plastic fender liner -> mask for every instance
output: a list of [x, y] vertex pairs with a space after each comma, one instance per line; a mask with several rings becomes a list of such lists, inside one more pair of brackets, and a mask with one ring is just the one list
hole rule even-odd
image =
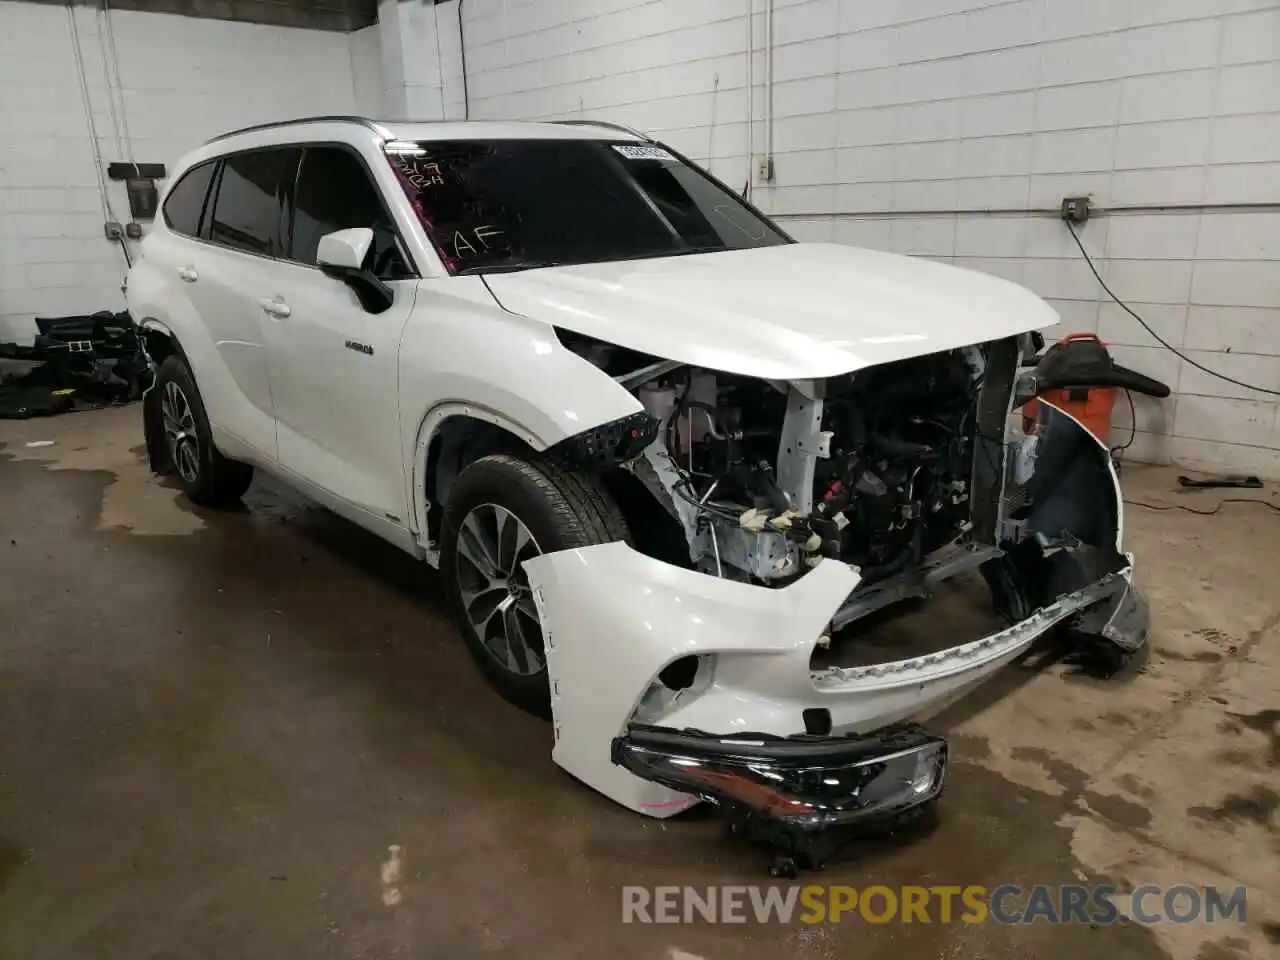
[[1073, 634], [1091, 648], [1087, 653], [1102, 653], [1099, 665], [1106, 674], [1119, 668], [1144, 644], [1150, 620], [1146, 600], [1132, 579], [1133, 556], [1123, 552], [1123, 500], [1118, 477], [1108, 449], [1071, 414], [1045, 401], [1041, 401], [1031, 471], [1020, 486], [1007, 492], [1006, 499], [1018, 503], [1008, 519], [1021, 527], [1021, 539], [1001, 542], [1007, 556], [992, 563], [1003, 564], [1006, 587], [1016, 592], [1014, 607], [1042, 608], [1109, 575], [1124, 573], [1126, 588], [1076, 616], [1069, 626]]

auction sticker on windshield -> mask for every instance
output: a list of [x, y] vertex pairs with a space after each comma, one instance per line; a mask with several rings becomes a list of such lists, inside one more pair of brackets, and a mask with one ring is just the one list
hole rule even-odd
[[614, 144], [613, 149], [626, 158], [633, 160], [656, 160], [670, 162], [675, 162], [675, 157], [666, 150], [658, 146], [631, 144]]

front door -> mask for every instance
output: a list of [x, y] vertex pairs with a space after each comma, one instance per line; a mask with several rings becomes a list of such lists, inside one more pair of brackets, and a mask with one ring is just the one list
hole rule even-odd
[[[397, 376], [397, 358], [401, 332], [412, 308], [417, 286], [390, 218], [360, 157], [351, 148], [325, 145], [305, 148], [290, 215], [292, 226], [288, 260], [274, 271], [270, 288], [261, 291], [272, 391], [277, 423], [279, 458], [281, 466], [379, 519], [408, 525], [404, 469], [400, 446]], [[326, 275], [314, 264], [320, 236], [351, 227], [373, 227], [375, 238], [366, 264], [394, 289], [394, 305], [380, 314], [366, 313], [349, 286]]]

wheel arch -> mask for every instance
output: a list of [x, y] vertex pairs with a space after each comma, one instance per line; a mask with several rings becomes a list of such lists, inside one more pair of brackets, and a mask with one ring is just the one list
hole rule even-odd
[[411, 501], [415, 525], [425, 546], [428, 561], [435, 565], [439, 559], [438, 545], [432, 541], [441, 524], [443, 506], [452, 482], [465, 466], [490, 453], [504, 452], [531, 456], [547, 448], [547, 444], [524, 425], [498, 412], [479, 404], [462, 402], [448, 402], [437, 405], [422, 418], [414, 448], [411, 481]]
[[168, 356], [176, 353], [185, 360], [187, 359], [178, 336], [167, 324], [153, 317], [145, 317], [136, 323], [147, 355], [156, 368]]
[[143, 414], [144, 438], [150, 469], [156, 473], [166, 473], [170, 468], [169, 455], [164, 439], [161, 421], [160, 396], [154, 389], [155, 378], [162, 363], [170, 356], [176, 355], [190, 366], [189, 362], [177, 336], [168, 325], [152, 317], [145, 317], [136, 323], [145, 354], [151, 367], [152, 384], [143, 395]]

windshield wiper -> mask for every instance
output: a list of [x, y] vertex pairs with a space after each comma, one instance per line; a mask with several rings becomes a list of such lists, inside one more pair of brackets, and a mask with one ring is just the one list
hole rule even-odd
[[460, 276], [480, 274], [513, 272], [525, 270], [560, 266], [563, 262], [550, 260], [530, 260], [517, 258], [489, 264], [478, 264], [460, 268], [454, 272], [454, 276]]

